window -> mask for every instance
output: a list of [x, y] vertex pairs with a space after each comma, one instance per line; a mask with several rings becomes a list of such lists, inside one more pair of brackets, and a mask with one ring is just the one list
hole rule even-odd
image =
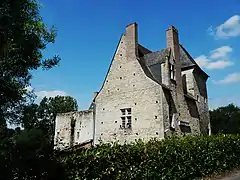
[[128, 108], [127, 110], [127, 114], [130, 115], [131, 113], [131, 108]]
[[121, 117], [122, 123], [121, 128], [126, 129], [124, 128], [128, 128], [131, 129], [132, 125], [132, 112], [131, 108], [127, 108], [125, 109], [121, 109]]
[[176, 73], [175, 66], [172, 64], [170, 64], [170, 79], [176, 80]]
[[121, 117], [122, 121], [122, 128], [126, 128], [125, 127], [126, 122], [125, 117]]
[[77, 139], [79, 139], [79, 132], [77, 132]]
[[204, 102], [207, 103], [207, 99], [208, 98], [204, 97]]
[[200, 99], [198, 94], [197, 97], [197, 102], [200, 102]]
[[131, 116], [127, 116], [127, 128], [131, 128], [132, 122]]
[[57, 135], [56, 140], [58, 144], [59, 136], [60, 132], [57, 132]]

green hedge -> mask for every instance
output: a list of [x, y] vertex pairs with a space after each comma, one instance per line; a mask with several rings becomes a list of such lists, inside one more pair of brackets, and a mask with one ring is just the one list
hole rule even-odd
[[214, 136], [202, 136], [166, 139], [162, 141], [152, 140], [147, 143], [140, 141], [133, 144], [120, 145], [116, 144], [105, 144], [101, 145], [97, 148], [89, 150], [81, 150], [77, 152], [74, 152], [66, 156], [63, 164], [67, 174], [68, 179], [140, 179], [192, 179], [206, 176], [215, 173], [220, 173], [240, 166], [240, 135], [216, 135]]

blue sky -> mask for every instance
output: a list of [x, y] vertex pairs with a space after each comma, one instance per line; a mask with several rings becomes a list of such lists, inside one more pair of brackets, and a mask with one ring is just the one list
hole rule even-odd
[[50, 26], [55, 25], [58, 30], [58, 35], [55, 44], [49, 45], [44, 54], [46, 58], [58, 54], [62, 59], [59, 66], [48, 71], [37, 70], [32, 73], [34, 77], [31, 84], [39, 98], [45, 95], [50, 96], [59, 95], [69, 95], [77, 99], [80, 110], [88, 108], [94, 91], [98, 91], [102, 84], [121, 34], [125, 31], [125, 26], [132, 22], [137, 22], [139, 29], [139, 42], [151, 50], [158, 50], [166, 47], [165, 31], [170, 25], [174, 25], [179, 31], [181, 43], [197, 61], [200, 65], [210, 76], [208, 83], [209, 105], [212, 108], [232, 102], [240, 106], [240, 61], [240, 0], [234, 0], [223, 1], [219, 0], [204, 0], [198, 1], [186, 0], [176, 1], [143, 0], [139, 1], [135, 0], [110, 0], [96, 1], [70, 0], [66, 1], [60, 0], [39, 0], [42, 5], [41, 12], [45, 23]]

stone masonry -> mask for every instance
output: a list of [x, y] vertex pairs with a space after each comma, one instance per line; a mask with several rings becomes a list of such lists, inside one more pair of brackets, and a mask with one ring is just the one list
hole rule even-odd
[[206, 80], [207, 82], [208, 76], [197, 64], [183, 46], [179, 44], [178, 31], [174, 26], [170, 26], [166, 32], [167, 40], [167, 48], [159, 51], [153, 52], [138, 43], [138, 26], [135, 22], [126, 26], [126, 31], [121, 37], [100, 91], [95, 93], [89, 110], [63, 114], [59, 114], [56, 119], [55, 138], [54, 143], [56, 148], [62, 149], [81, 144], [92, 139], [94, 145], [104, 142], [111, 142], [128, 143], [140, 139], [147, 141], [153, 138], [163, 139], [168, 136], [176, 135], [199, 134], [210, 134], [210, 132]]

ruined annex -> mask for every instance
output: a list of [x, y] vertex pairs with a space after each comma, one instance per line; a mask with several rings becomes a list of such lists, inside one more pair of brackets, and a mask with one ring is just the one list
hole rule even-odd
[[135, 22], [126, 26], [126, 31], [122, 35], [117, 46], [102, 86], [99, 91], [94, 93], [93, 99], [88, 110], [66, 113], [57, 115], [55, 123], [55, 130], [54, 145], [55, 149], [64, 149], [75, 146], [87, 144], [96, 145], [101, 142], [105, 143], [118, 141], [120, 143], [128, 143], [140, 139], [147, 141], [153, 138], [162, 139], [169, 136], [178, 135], [201, 134], [207, 135], [211, 133], [208, 106], [208, 100], [206, 82], [209, 76], [201, 69], [183, 46], [179, 42], [179, 35], [178, 31], [174, 26], [170, 26], [166, 31], [166, 40], [167, 48], [154, 52], [141, 45], [138, 41], [138, 26]]

